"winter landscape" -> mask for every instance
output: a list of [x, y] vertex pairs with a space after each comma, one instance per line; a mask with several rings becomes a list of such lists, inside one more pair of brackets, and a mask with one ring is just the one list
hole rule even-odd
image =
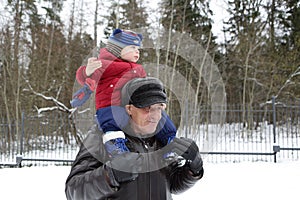
[[[173, 195], [174, 200], [198, 199], [213, 200], [223, 199], [226, 200], [268, 200], [266, 199], [279, 200], [285, 199], [292, 200], [298, 200], [300, 196], [298, 189], [300, 177], [300, 162], [297, 152], [283, 152], [279, 152], [277, 164], [273, 162], [273, 156], [268, 156], [254, 157], [248, 156], [227, 156], [227, 161], [225, 156], [216, 155], [210, 156], [203, 154], [205, 174], [203, 179], [196, 184], [193, 188], [181, 194]], [[42, 199], [47, 200], [62, 200], [66, 199], [64, 194], [65, 182], [70, 170], [70, 166], [50, 166], [54, 163], [45, 163], [49, 166], [34, 166], [30, 167], [26, 166], [24, 161], [24, 167], [20, 168], [4, 168], [0, 169], [0, 177], [1, 199], [8, 200], [17, 200], [21, 199], [30, 200], [38, 200]], [[214, 148], [209, 150], [217, 151], [272, 152], [272, 125], [265, 125], [262, 132], [256, 137], [254, 133], [252, 139], [242, 140], [239, 134], [236, 134], [235, 127], [242, 127], [235, 124], [231, 127], [228, 125], [220, 129], [210, 126], [209, 130], [220, 130], [216, 136], [212, 131], [207, 135], [214, 136], [215, 144], [211, 143]], [[39, 157], [50, 158], [73, 159], [77, 152], [77, 147], [71, 151], [67, 150], [63, 153], [59, 151], [33, 151], [25, 153], [23, 156], [29, 158], [34, 158]], [[299, 146], [294, 137], [289, 140], [282, 140], [289, 131], [284, 131], [285, 134], [281, 133], [278, 141], [280, 145], [290, 144], [292, 146]], [[51, 139], [43, 136], [40, 141], [48, 141]], [[204, 150], [205, 145], [198, 143], [201, 150]], [[199, 131], [204, 132], [205, 127], [199, 126]], [[223, 138], [227, 130], [232, 133]], [[60, 147], [67, 146], [61, 142]], [[285, 127], [278, 127], [279, 131]], [[199, 141], [200, 139], [196, 137], [195, 139]]]
[[[270, 161], [266, 162], [264, 157], [251, 162], [250, 160], [238, 161], [226, 161], [216, 163], [212, 163], [210, 159], [204, 155], [204, 162], [205, 176], [194, 187], [184, 193], [172, 196], [174, 200], [220, 200], [300, 200], [299, 186], [300, 178], [300, 159], [292, 161], [285, 157], [292, 156], [289, 151], [280, 154], [286, 156], [279, 159], [277, 163], [272, 162], [272, 156], [267, 156]], [[0, 199], [5, 200], [18, 200], [22, 199], [27, 200], [62, 200], [66, 199], [64, 193], [65, 181], [70, 171], [70, 166], [52, 166], [37, 166], [17, 168], [0, 168]], [[239, 133], [241, 125], [235, 124], [226, 125], [222, 132], [207, 135], [214, 137], [214, 146], [216, 151], [268, 152], [272, 152], [274, 142], [274, 138], [272, 134], [273, 128], [270, 124], [262, 122], [257, 130], [251, 132], [251, 137], [245, 139]], [[288, 58], [285, 64], [282, 58], [274, 54], [269, 60], [258, 61], [265, 67], [266, 63], [270, 63], [270, 66], [277, 65], [279, 59], [284, 64], [278, 66], [278, 73], [275, 69], [275, 77], [280, 77], [280, 83], [285, 83], [290, 86], [293, 81], [289, 79], [299, 75], [298, 59], [293, 63]], [[280, 126], [276, 128], [279, 130], [276, 143], [282, 147], [294, 147], [299, 148], [299, 122], [294, 126]], [[224, 37], [225, 34], [221, 31], [223, 27], [223, 21], [229, 17], [225, 10], [224, 1], [211, 0], [214, 13], [214, 25], [212, 30], [217, 37], [217, 42], [225, 42]], [[39, 151], [34, 151], [26, 152], [24, 148], [24, 157], [35, 157], [72, 159], [75, 157], [67, 151], [62, 153], [55, 153], [45, 150], [43, 154]], [[252, 72], [255, 74], [262, 74], [262, 77], [248, 77], [248, 81], [253, 80], [258, 85], [256, 90], [263, 91], [256, 96], [260, 96], [268, 90], [268, 82], [273, 78], [261, 73], [263, 71], [272, 74], [263, 67], [262, 70]], [[286, 85], [281, 86], [278, 82], [274, 82], [274, 94], [279, 94]], [[50, 144], [52, 138], [43, 135], [39, 139], [40, 143]], [[62, 142], [54, 145], [55, 148], [62, 148], [66, 145]], [[4, 8], [1, 7], [1, 22], [5, 22], [4, 17]], [[201, 133], [210, 127], [204, 126], [198, 128]], [[23, 89], [23, 96], [29, 96], [28, 89]], [[280, 66], [287, 66], [288, 70], [282, 72]], [[257, 58], [261, 56], [259, 54], [251, 59], [257, 61]], [[278, 76], [283, 74], [292, 75], [285, 77]], [[2, 6], [7, 1], [0, 1]], [[217, 140], [224, 141], [218, 145]], [[64, 6], [64, 8], [70, 9], [71, 6]], [[296, 51], [292, 54], [299, 57]], [[4, 80], [10, 76], [2, 76]], [[250, 130], [244, 130], [246, 135]], [[259, 28], [255, 32], [262, 32]], [[276, 49], [283, 49], [280, 45]], [[59, 141], [63, 141], [61, 138], [55, 139]], [[294, 74], [290, 73], [297, 68]], [[261, 44], [266, 44], [263, 39]], [[27, 69], [27, 64], [22, 67]], [[258, 24], [257, 27], [265, 27]], [[231, 78], [236, 76], [234, 72]], [[38, 85], [40, 82], [32, 82]], [[202, 138], [196, 138], [198, 142]], [[25, 37], [28, 33], [24, 32]], [[285, 93], [289, 94], [288, 89]], [[10, 102], [17, 105], [14, 101]], [[34, 68], [33, 71], [39, 71]], [[295, 91], [298, 91], [295, 85]], [[201, 146], [203, 151], [205, 147]], [[261, 38], [259, 37], [258, 44]], [[273, 59], [277, 56], [278, 59]], [[20, 59], [24, 57], [19, 56]]]

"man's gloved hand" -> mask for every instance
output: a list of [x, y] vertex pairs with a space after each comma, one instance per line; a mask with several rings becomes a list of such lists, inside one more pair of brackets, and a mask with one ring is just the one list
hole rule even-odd
[[165, 147], [167, 152], [174, 152], [185, 159], [187, 164], [194, 175], [201, 175], [203, 168], [203, 162], [200, 154], [199, 149], [197, 145], [193, 140], [186, 138], [174, 138], [174, 140], [169, 144]]
[[95, 81], [89, 78], [87, 78], [85, 82], [85, 83], [82, 88], [81, 87], [78, 91], [77, 90], [73, 96], [73, 98], [70, 103], [73, 108], [78, 107], [83, 105], [89, 98], [95, 89]]
[[143, 161], [143, 157], [141, 154], [128, 152], [130, 153], [125, 153], [117, 156], [112, 160], [107, 162], [104, 166], [105, 169], [107, 173], [110, 185], [117, 187], [120, 186], [120, 183], [131, 181], [135, 180], [138, 176], [138, 172], [140, 172], [142, 168]]

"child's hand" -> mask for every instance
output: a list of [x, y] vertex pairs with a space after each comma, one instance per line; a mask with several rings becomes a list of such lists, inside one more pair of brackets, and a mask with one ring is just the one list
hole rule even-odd
[[89, 76], [93, 74], [95, 70], [96, 70], [102, 67], [102, 62], [95, 57], [92, 57], [88, 59], [88, 63], [86, 69], [86, 75]]

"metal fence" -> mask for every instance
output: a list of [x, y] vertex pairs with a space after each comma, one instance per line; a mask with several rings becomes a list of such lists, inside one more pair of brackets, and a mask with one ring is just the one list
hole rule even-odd
[[[51, 164], [60, 165], [68, 165], [73, 161], [79, 148], [76, 138], [72, 132], [72, 121], [66, 113], [53, 112], [46, 115], [29, 116], [23, 113], [21, 121], [19, 124], [11, 123], [13, 124], [7, 124], [6, 120], [2, 119], [0, 126], [0, 146], [1, 150], [0, 155], [0, 165], [12, 166], [19, 165], [21, 161], [25, 165], [47, 165]], [[15, 127], [19, 126], [18, 132], [10, 127]]]
[[[253, 161], [269, 161], [274, 162], [286, 160], [300, 160], [300, 105], [292, 105], [276, 104], [273, 100], [273, 104], [269, 105], [253, 107], [246, 109], [240, 106], [228, 106], [225, 112], [226, 116], [224, 123], [212, 123], [208, 116], [212, 115], [212, 110], [204, 107], [199, 107], [196, 112], [193, 110], [188, 110], [179, 117], [181, 122], [178, 131], [178, 136], [185, 136], [196, 140], [203, 155], [204, 159], [208, 162], [230, 162]], [[87, 129], [94, 121], [81, 116], [75, 119], [63, 113], [53, 112], [42, 116], [30, 116], [23, 113], [21, 122], [17, 124], [13, 122], [9, 124], [5, 119], [0, 119], [0, 165], [13, 166], [24, 165], [69, 165], [74, 160], [79, 148], [78, 142], [78, 138], [84, 138]], [[82, 125], [79, 127], [73, 127], [77, 123]], [[219, 112], [218, 110], [214, 110], [213, 112]]]
[[[199, 145], [204, 145], [203, 149], [205, 149], [205, 139], [211, 139], [207, 153], [207, 159], [211, 162], [220, 162], [263, 161], [270, 161], [274, 162], [288, 160], [292, 161], [300, 159], [300, 105], [286, 105], [277, 102], [277, 104], [273, 98], [272, 104], [262, 106], [258, 105], [254, 107], [243, 109], [243, 106], [229, 106], [226, 111], [226, 118], [225, 123], [221, 125], [203, 124], [199, 127], [198, 133], [213, 134], [210, 136], [206, 136], [202, 134], [198, 134], [197, 140]], [[204, 115], [209, 111], [202, 110], [199, 116]]]

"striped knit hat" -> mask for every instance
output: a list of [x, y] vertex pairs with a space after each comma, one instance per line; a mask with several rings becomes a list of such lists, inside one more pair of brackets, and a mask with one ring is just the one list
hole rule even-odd
[[143, 39], [141, 34], [138, 34], [132, 31], [128, 30], [115, 29], [112, 34], [109, 38], [106, 46], [107, 50], [113, 54], [117, 57], [121, 58], [121, 50], [125, 47], [130, 45], [141, 46], [142, 39]]

